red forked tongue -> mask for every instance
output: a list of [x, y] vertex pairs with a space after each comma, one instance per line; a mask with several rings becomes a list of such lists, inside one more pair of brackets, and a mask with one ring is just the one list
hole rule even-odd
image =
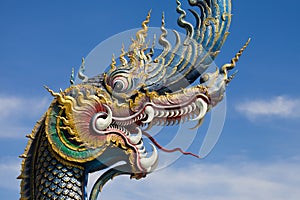
[[189, 155], [193, 156], [197, 158], [199, 158], [201, 157], [195, 154], [190, 152], [186, 152], [181, 149], [182, 148], [166, 149], [159, 144], [151, 135], [146, 132], [143, 132], [143, 134], [147, 136], [154, 144], [155, 145], [161, 150], [165, 152], [171, 153], [174, 152], [178, 151], [185, 155]]

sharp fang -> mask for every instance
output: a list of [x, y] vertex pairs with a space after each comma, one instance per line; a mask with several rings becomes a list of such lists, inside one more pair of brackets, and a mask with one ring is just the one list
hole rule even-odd
[[142, 137], [142, 133], [141, 129], [137, 127], [136, 129], [137, 129], [138, 131], [137, 135], [133, 136], [130, 136], [129, 139], [131, 143], [135, 145], [139, 143], [141, 141]]
[[175, 114], [175, 112], [173, 111], [168, 112], [170, 113], [169, 117], [173, 117]]
[[188, 113], [191, 113], [193, 109], [191, 105], [189, 105], [188, 108]]
[[145, 111], [144, 111], [147, 115], [147, 120], [145, 121], [142, 122], [144, 123], [149, 123], [153, 120], [155, 112], [154, 114], [154, 110], [151, 106], [147, 106], [145, 109]]
[[154, 116], [158, 116], [159, 115], [159, 111], [155, 110], [154, 112]]
[[142, 154], [140, 154], [140, 158], [146, 158], [147, 154], [147, 152], [146, 152]]
[[196, 104], [199, 109], [199, 115], [194, 119], [191, 120], [196, 121], [197, 121], [203, 118], [205, 115], [207, 111], [207, 107], [208, 107], [206, 102], [205, 102], [201, 99], [197, 99], [195, 103], [196, 103]]
[[169, 115], [169, 113], [170, 112], [166, 111], [165, 110], [164, 117], [168, 117]]
[[141, 147], [143, 148], [138, 150], [141, 154], [144, 153], [145, 153], [146, 149], [145, 147]]
[[135, 146], [139, 149], [141, 149], [143, 146], [143, 141], [141, 141], [141, 143]]
[[184, 111], [181, 107], [180, 112], [180, 116], [184, 114]]
[[142, 167], [148, 171], [146, 172], [150, 172], [152, 166], [157, 162], [158, 158], [158, 154], [157, 150], [153, 144], [151, 144], [153, 152], [151, 156], [148, 158], [141, 158], [140, 162]]
[[143, 115], [141, 114], [140, 114], [135, 121], [142, 119]]
[[184, 114], [182, 115], [186, 115], [188, 112], [188, 107], [185, 107], [184, 110]]
[[180, 112], [177, 110], [176, 109], [174, 117], [177, 117], [178, 116]]
[[196, 108], [196, 104], [194, 102], [190, 105], [192, 106], [192, 110], [193, 112]]
[[165, 113], [164, 112], [162, 109], [160, 112], [159, 110], [159, 117], [158, 115], [159, 118], [163, 117]]

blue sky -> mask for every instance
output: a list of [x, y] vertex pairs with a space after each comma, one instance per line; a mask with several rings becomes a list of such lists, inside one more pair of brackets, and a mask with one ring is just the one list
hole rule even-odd
[[[287, 199], [294, 200], [299, 199], [300, 169], [300, 100], [299, 85], [300, 61], [298, 15], [299, 2], [295, 0], [284, 3], [276, 3], [270, 0], [233, 1], [233, 19], [230, 34], [216, 62], [219, 66], [229, 61], [250, 36], [252, 40], [237, 66], [239, 72], [237, 76], [230, 84], [227, 91], [227, 114], [224, 128], [220, 140], [210, 155], [203, 160], [187, 157], [180, 158], [177, 162], [165, 169], [153, 174], [141, 181], [130, 180], [126, 177], [117, 178], [103, 189], [103, 199], [202, 199], [216, 200], [227, 199], [238, 200]], [[176, 23], [175, 0], [117, 1], [55, 1], [28, 1], [0, 0], [0, 64], [1, 68], [0, 101], [0, 199], [17, 199], [19, 195], [19, 183], [14, 179], [19, 173], [20, 159], [16, 158], [23, 152], [27, 141], [24, 134], [30, 133], [35, 123], [47, 108], [52, 99], [42, 86], [46, 85], [55, 90], [68, 87], [71, 68], [77, 69], [81, 63], [81, 57], [87, 56], [90, 51], [102, 41], [115, 34], [140, 26], [148, 11], [152, 8], [151, 26], [160, 26], [161, 12], [165, 11], [167, 28], [177, 28]], [[197, 149], [197, 142], [190, 147]]]

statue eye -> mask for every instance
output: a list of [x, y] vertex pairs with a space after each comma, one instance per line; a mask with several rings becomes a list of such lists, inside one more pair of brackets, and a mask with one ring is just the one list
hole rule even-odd
[[116, 92], [124, 92], [128, 91], [131, 87], [131, 83], [129, 82], [127, 77], [120, 76], [116, 76], [118, 77], [115, 77], [112, 84], [113, 88], [113, 91]]

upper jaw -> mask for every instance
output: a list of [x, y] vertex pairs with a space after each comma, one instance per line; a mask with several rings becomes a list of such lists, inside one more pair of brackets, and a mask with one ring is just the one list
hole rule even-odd
[[187, 119], [197, 121], [203, 118], [210, 108], [210, 99], [207, 94], [203, 93], [202, 88], [193, 87], [195, 88], [186, 89], [179, 93], [169, 94], [153, 97], [148, 98], [148, 102], [140, 102], [142, 105], [138, 111], [131, 113], [129, 112], [131, 108], [128, 106], [126, 115], [120, 115], [117, 108], [113, 116], [113, 119], [117, 125], [124, 126], [142, 126], [148, 124], [155, 125], [162, 121], [167, 122], [183, 122]]

